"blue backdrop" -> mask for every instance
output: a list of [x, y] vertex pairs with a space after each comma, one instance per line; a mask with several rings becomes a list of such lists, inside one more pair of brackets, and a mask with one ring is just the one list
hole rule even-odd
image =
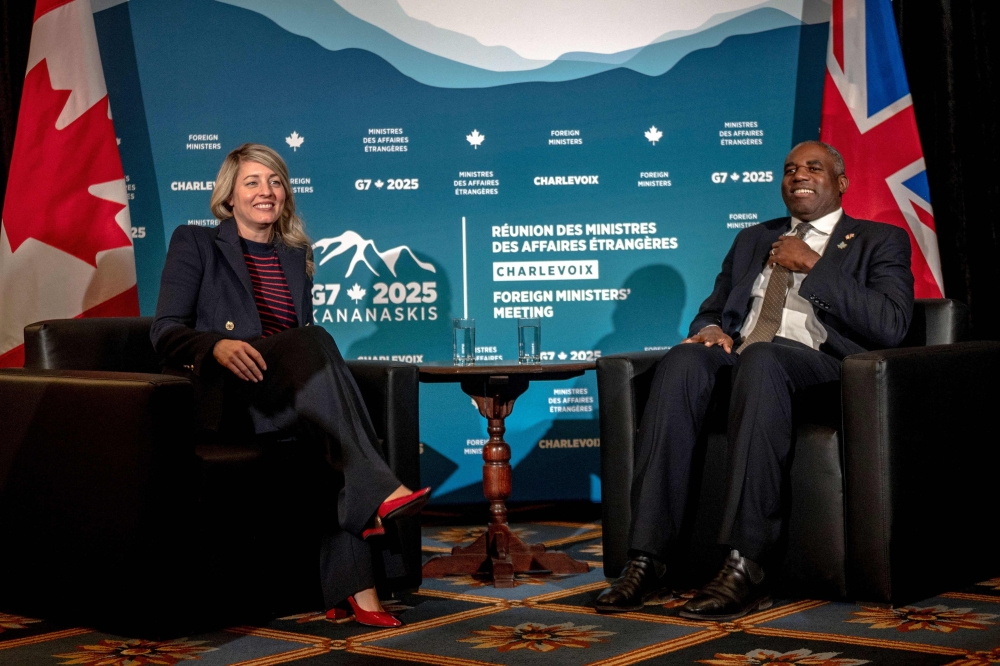
[[[519, 59], [513, 50], [484, 45], [454, 31], [409, 18], [395, 2], [374, 3], [359, 18], [331, 0], [289, 2], [184, 0], [95, 1], [95, 17], [117, 134], [130, 192], [142, 312], [153, 313], [166, 244], [179, 224], [213, 224], [207, 200], [224, 153], [249, 140], [276, 148], [288, 162], [300, 212], [316, 245], [314, 318], [334, 335], [346, 358], [389, 358], [421, 362], [451, 358], [450, 319], [467, 313], [476, 321], [479, 358], [516, 358], [516, 316], [541, 316], [543, 350], [549, 359], [586, 359], [626, 350], [667, 348], [680, 340], [739, 229], [784, 213], [778, 185], [783, 157], [793, 143], [818, 136], [829, 5], [773, 1], [735, 11], [731, 0], [697, 29], [669, 32], [649, 43], [615, 53], [570, 52], [544, 61]], [[596, 383], [591, 373], [574, 381], [533, 384], [507, 421], [515, 471], [514, 500], [600, 499]], [[481, 446], [487, 437], [483, 419], [455, 384], [421, 387], [422, 474], [440, 503], [480, 499]]]

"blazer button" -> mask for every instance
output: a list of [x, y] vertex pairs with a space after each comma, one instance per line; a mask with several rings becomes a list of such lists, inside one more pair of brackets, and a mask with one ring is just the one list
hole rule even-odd
[[233, 322], [231, 321], [227, 321], [225, 325], [225, 326], [228, 331], [232, 331], [235, 327]]

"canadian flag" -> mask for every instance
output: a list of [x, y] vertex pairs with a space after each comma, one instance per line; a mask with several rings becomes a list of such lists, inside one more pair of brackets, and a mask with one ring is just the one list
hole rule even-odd
[[98, 46], [90, 0], [37, 0], [28, 63], [0, 229], [0, 366], [21, 366], [24, 360], [23, 326], [43, 319], [139, 315], [135, 265], [125, 178], [116, 140]]

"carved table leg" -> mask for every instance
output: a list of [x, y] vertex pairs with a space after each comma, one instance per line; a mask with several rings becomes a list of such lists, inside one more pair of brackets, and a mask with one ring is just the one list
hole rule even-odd
[[516, 375], [509, 375], [462, 381], [462, 390], [472, 397], [488, 422], [489, 441], [483, 448], [483, 478], [484, 496], [490, 503], [490, 520], [486, 533], [469, 546], [453, 548], [452, 555], [431, 559], [423, 568], [423, 575], [430, 577], [459, 573], [492, 572], [495, 588], [513, 588], [514, 573], [542, 569], [550, 570], [556, 573], [582, 573], [588, 571], [588, 566], [562, 553], [546, 553], [543, 545], [526, 543], [510, 532], [507, 522], [507, 512], [505, 501], [511, 495], [512, 481], [509, 445], [504, 441], [505, 419], [511, 413], [515, 400], [528, 388], [528, 378]]
[[471, 391], [482, 395], [472, 395], [478, 406], [482, 415], [487, 418], [490, 438], [483, 448], [484, 467], [483, 472], [484, 495], [490, 503], [490, 521], [488, 527], [488, 550], [491, 558], [494, 586], [501, 588], [512, 588], [515, 569], [512, 554], [511, 534], [507, 525], [507, 512], [505, 502], [512, 492], [512, 471], [510, 465], [510, 448], [503, 438], [505, 431], [505, 419], [512, 411], [515, 399], [527, 389], [528, 381], [517, 376], [506, 378], [490, 378], [483, 387], [483, 391]]

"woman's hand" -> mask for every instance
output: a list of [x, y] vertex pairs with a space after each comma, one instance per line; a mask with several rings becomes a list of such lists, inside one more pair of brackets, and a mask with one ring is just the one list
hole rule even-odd
[[257, 382], [263, 380], [263, 371], [267, 371], [266, 364], [261, 354], [247, 342], [237, 340], [225, 339], [220, 341], [213, 347], [213, 356], [220, 365], [230, 370], [238, 377], [246, 381]]

